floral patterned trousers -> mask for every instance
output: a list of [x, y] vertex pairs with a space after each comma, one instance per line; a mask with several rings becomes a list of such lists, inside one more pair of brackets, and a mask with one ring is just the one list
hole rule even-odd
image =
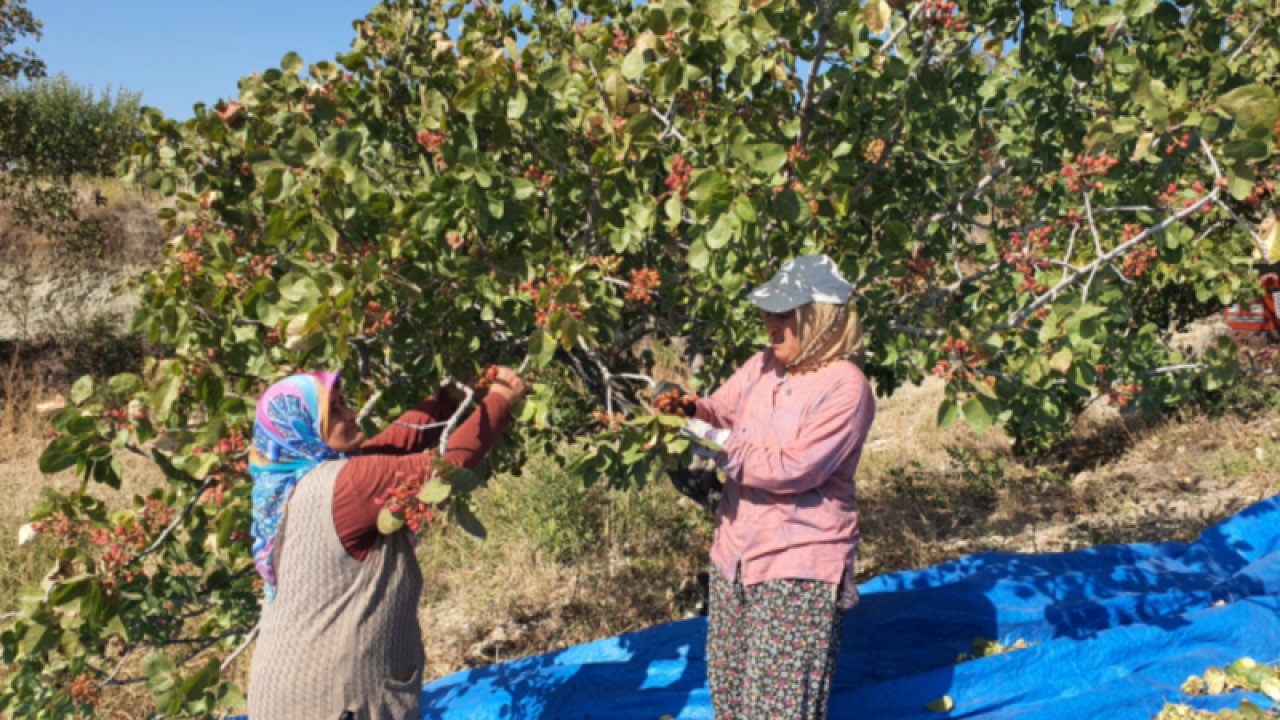
[[716, 720], [821, 720], [825, 719], [839, 645], [843, 618], [832, 583], [808, 580], [773, 580], [746, 587], [738, 580], [730, 582], [714, 569], [711, 573], [707, 657], [708, 681]]

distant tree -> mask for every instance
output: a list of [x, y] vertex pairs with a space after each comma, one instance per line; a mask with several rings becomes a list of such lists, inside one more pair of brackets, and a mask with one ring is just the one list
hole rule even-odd
[[75, 175], [110, 176], [130, 145], [138, 139], [140, 96], [126, 91], [104, 92], [96, 98], [90, 89], [79, 87], [63, 76], [45, 78], [45, 65], [30, 48], [16, 48], [20, 40], [41, 38], [41, 23], [25, 6], [25, 0], [0, 0], [0, 209], [7, 218], [0, 231], [0, 251], [12, 244], [15, 231], [31, 232], [64, 242], [73, 249], [100, 249], [107, 233], [103, 224], [83, 215], [70, 182]]
[[44, 63], [38, 59], [30, 48], [13, 49], [15, 44], [22, 38], [27, 37], [39, 40], [42, 24], [25, 6], [26, 0], [0, 0], [0, 80], [11, 81], [24, 77], [31, 79], [42, 77], [45, 71]]

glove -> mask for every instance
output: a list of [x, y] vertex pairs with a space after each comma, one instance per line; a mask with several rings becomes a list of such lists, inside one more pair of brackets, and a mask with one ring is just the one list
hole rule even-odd
[[687, 421], [681, 429], [680, 434], [691, 439], [693, 443], [692, 451], [702, 457], [714, 458], [723, 451], [723, 446], [731, 436], [731, 430], [717, 428], [704, 421], [694, 418]]

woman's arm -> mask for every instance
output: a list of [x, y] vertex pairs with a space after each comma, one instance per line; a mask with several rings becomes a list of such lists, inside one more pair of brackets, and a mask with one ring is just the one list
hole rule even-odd
[[748, 391], [761, 375], [765, 354], [761, 352], [752, 357], [719, 388], [710, 396], [698, 399], [695, 417], [720, 428], [733, 428], [735, 410], [743, 394]]
[[455, 399], [442, 393], [440, 396], [431, 396], [403, 414], [393, 423], [361, 447], [360, 455], [398, 455], [423, 452], [437, 443], [441, 433], [440, 427], [426, 430], [409, 427], [430, 425], [450, 417], [456, 411], [458, 404]]
[[[360, 560], [365, 558], [378, 537], [377, 517], [382, 507], [376, 501], [398, 483], [400, 475], [423, 472], [431, 468], [433, 455], [420, 453], [411, 455], [360, 455], [350, 459], [337, 478], [333, 497], [335, 527], [342, 544], [352, 556]], [[444, 459], [456, 466], [470, 469], [478, 466], [510, 423], [511, 400], [499, 393], [490, 392], [476, 409], [450, 436]]]
[[875, 401], [868, 382], [863, 380], [853, 385], [843, 385], [821, 402], [794, 440], [785, 444], [777, 443], [770, 433], [748, 439], [736, 433], [726, 443], [716, 461], [730, 477], [738, 480], [742, 485], [781, 494], [800, 494], [821, 485], [864, 441], [875, 413]]

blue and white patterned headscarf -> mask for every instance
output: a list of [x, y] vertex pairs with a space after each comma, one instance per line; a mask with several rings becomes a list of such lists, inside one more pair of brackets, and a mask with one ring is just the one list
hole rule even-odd
[[253, 518], [252, 529], [254, 562], [263, 579], [266, 601], [271, 602], [275, 597], [276, 575], [272, 557], [278, 530], [288, 500], [298, 482], [321, 462], [344, 457], [325, 443], [324, 434], [327, 424], [331, 397], [338, 379], [336, 373], [311, 373], [291, 376], [271, 386], [258, 402], [249, 466], [253, 484]]

